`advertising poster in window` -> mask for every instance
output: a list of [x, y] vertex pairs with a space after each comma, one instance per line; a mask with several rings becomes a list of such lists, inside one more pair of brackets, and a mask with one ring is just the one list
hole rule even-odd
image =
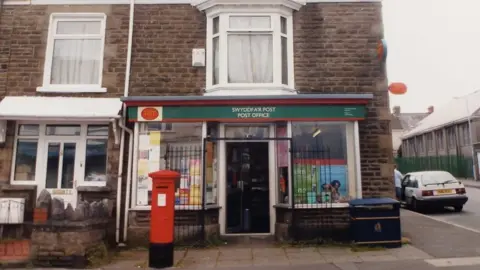
[[347, 169], [347, 165], [322, 165], [318, 167], [318, 173], [319, 185], [321, 193], [321, 202], [330, 202], [336, 203], [341, 202], [345, 202], [349, 200], [348, 187], [347, 178], [348, 180]]
[[[277, 143], [277, 167], [288, 167], [288, 140], [278, 140]], [[276, 129], [277, 135], [276, 133], [277, 138], [283, 138], [287, 136], [287, 128], [285, 127], [277, 127]]]
[[148, 176], [150, 169], [150, 144], [148, 135], [139, 135], [139, 143], [137, 171], [137, 205], [148, 205], [148, 201], [149, 197], [148, 194], [151, 189], [151, 180]]
[[302, 204], [329, 203], [347, 202], [349, 199], [347, 165], [321, 165], [301, 164], [297, 164], [294, 167], [295, 195], [294, 193], [295, 203]]

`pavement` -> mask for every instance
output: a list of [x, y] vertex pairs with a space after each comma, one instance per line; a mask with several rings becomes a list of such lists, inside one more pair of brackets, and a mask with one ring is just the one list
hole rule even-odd
[[[219, 269], [292, 270], [296, 269], [309, 270], [319, 269], [326, 270], [405, 270], [432, 270], [436, 269], [445, 270], [480, 270], [480, 233], [446, 221], [439, 220], [435, 217], [402, 209], [401, 214], [402, 230], [405, 236], [411, 239], [411, 244], [396, 249], [376, 250], [369, 250], [356, 252], [347, 247], [309, 247], [299, 248], [272, 246], [251, 246], [251, 247], [228, 245], [215, 248], [200, 250], [195, 249], [176, 251], [175, 256], [175, 269]], [[142, 255], [133, 255], [134, 260], [122, 260], [99, 269], [135, 269], [147, 267], [147, 253], [143, 251]]]
[[[456, 213], [447, 210], [442, 212], [424, 213], [418, 213], [403, 209], [401, 211], [401, 222], [403, 234], [411, 240], [411, 244], [406, 245], [396, 249], [353, 251], [347, 247], [329, 246], [307, 247], [285, 247], [267, 244], [236, 245], [232, 244], [208, 249], [188, 249], [175, 251], [175, 269], [200, 269], [277, 270], [318, 270], [394, 270], [398, 269], [421, 270], [480, 270], [480, 206], [480, 183], [477, 189], [465, 184], [470, 198], [462, 213]], [[124, 251], [116, 257], [112, 263], [99, 269], [111, 270], [116, 269], [148, 269], [148, 254], [146, 250], [138, 251]]]

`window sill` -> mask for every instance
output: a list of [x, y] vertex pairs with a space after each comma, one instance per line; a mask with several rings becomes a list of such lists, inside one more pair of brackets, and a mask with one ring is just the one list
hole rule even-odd
[[97, 192], [101, 193], [102, 192], [111, 192], [111, 188], [106, 186], [77, 186], [77, 188], [76, 188], [78, 192]]
[[260, 84], [237, 84], [235, 85], [217, 85], [210, 87], [206, 89], [204, 95], [207, 96], [216, 96], [239, 95], [251, 95], [255, 96], [262, 95], [296, 95], [298, 91], [285, 85], [278, 85], [268, 84], [264, 85]]
[[[202, 210], [201, 207], [201, 205], [175, 205], [175, 210]], [[149, 211], [151, 210], [151, 206], [149, 205], [147, 206], [135, 206], [130, 209], [130, 211]], [[220, 209], [221, 207], [217, 205], [206, 205], [205, 208], [205, 210], [214, 209]]]
[[43, 86], [37, 87], [37, 92], [50, 93], [106, 93], [107, 89], [106, 88], [94, 85], [60, 85], [58, 86]]
[[12, 183], [14, 184], [8, 185], [0, 186], [0, 191], [31, 191], [36, 189], [37, 187], [36, 185], [32, 185], [32, 183], [25, 184], [25, 183], [20, 184], [16, 183]]
[[[338, 208], [348, 208], [350, 204], [346, 203], [340, 203], [324, 204], [318, 203], [316, 204], [297, 204], [295, 205], [295, 209], [319, 209]], [[292, 206], [288, 204], [278, 204], [273, 206], [276, 208], [285, 208], [292, 209]]]

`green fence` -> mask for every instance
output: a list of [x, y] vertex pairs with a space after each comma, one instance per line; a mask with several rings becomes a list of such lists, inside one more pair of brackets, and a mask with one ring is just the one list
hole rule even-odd
[[472, 159], [467, 157], [459, 156], [430, 156], [428, 157], [406, 157], [396, 158], [395, 160], [399, 171], [404, 174], [409, 172], [429, 170], [441, 170], [448, 171], [456, 177], [461, 178], [473, 178], [473, 174]]

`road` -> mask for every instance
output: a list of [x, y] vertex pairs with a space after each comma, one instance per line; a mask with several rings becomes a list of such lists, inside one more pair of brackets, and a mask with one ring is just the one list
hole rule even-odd
[[452, 210], [447, 209], [443, 211], [427, 212], [423, 213], [437, 219], [467, 228], [478, 231], [480, 232], [480, 189], [468, 187], [467, 190], [467, 194], [469, 198], [468, 202], [466, 203], [463, 212], [457, 213]]

